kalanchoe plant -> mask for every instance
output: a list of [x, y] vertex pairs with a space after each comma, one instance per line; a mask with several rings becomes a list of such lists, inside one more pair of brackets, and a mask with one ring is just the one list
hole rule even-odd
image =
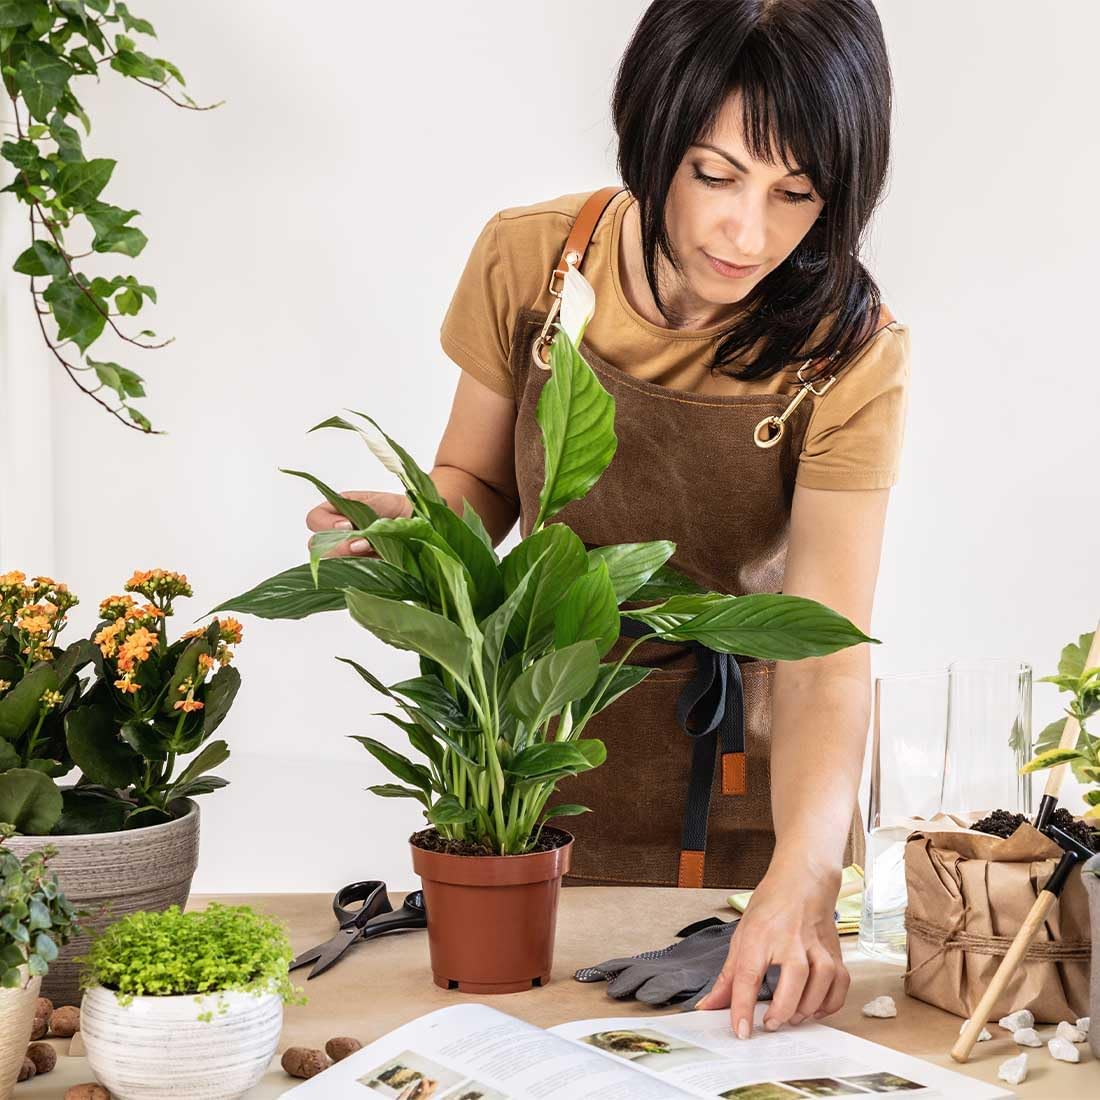
[[[140, 212], [113, 205], [101, 198], [117, 163], [111, 158], [86, 158], [77, 124], [89, 135], [91, 123], [75, 92], [79, 78], [99, 79], [100, 70], [109, 69], [154, 90], [179, 107], [204, 111], [182, 91], [185, 79], [173, 62], [144, 53], [135, 36], [155, 36], [154, 27], [117, 0], [0, 0], [0, 71], [7, 96], [0, 154], [13, 170], [14, 180], [3, 189], [28, 207], [30, 245], [15, 261], [13, 270], [30, 277], [31, 297], [45, 344], [76, 386], [129, 427], [151, 432], [149, 420], [130, 402], [144, 395], [142, 379], [129, 368], [89, 356], [89, 347], [108, 331], [128, 346], [144, 349], [163, 347], [148, 329], [132, 335], [117, 318], [131, 318], [156, 299], [156, 291], [132, 274], [90, 277], [79, 269], [79, 261], [88, 255], [113, 253], [136, 258], [148, 242], [143, 231], [130, 223]], [[44, 321], [52, 314], [54, 335]]]
[[1068, 764], [1079, 782], [1091, 788], [1085, 792], [1084, 798], [1089, 808], [1082, 816], [1095, 827], [1100, 827], [1100, 736], [1093, 736], [1086, 730], [1086, 721], [1100, 711], [1100, 667], [1086, 667], [1088, 653], [1094, 638], [1094, 634], [1085, 634], [1075, 643], [1069, 643], [1062, 651], [1057, 674], [1045, 677], [1039, 681], [1056, 684], [1060, 690], [1069, 693], [1070, 701], [1066, 709], [1067, 716], [1078, 720], [1080, 731], [1076, 746], [1064, 749], [1059, 747], [1068, 717], [1064, 717], [1047, 726], [1039, 735], [1036, 741], [1034, 758], [1021, 770], [1026, 773], [1038, 771], [1064, 764]]
[[59, 888], [56, 876], [47, 866], [57, 851], [51, 847], [33, 852], [21, 859], [3, 847], [3, 842], [13, 831], [10, 825], [0, 823], [0, 987], [13, 988], [21, 983], [21, 968], [26, 965], [30, 978], [44, 976], [60, 950], [79, 930], [75, 922], [76, 912]]
[[[584, 735], [589, 721], [653, 670], [628, 664], [631, 653], [647, 640], [699, 641], [719, 651], [784, 660], [823, 655], [870, 639], [846, 618], [815, 601], [777, 594], [733, 596], [704, 590], [666, 565], [676, 546], [666, 540], [587, 549], [571, 527], [550, 521], [566, 505], [587, 495], [615, 454], [614, 401], [576, 349], [595, 302], [581, 274], [570, 268], [563, 291], [562, 318], [552, 345], [551, 373], [536, 407], [545, 447], [545, 478], [533, 531], [501, 560], [480, 518], [465, 501], [461, 517], [443, 500], [428, 475], [364, 413], [332, 418], [317, 426], [355, 431], [403, 485], [413, 508], [410, 518], [379, 518], [366, 504], [343, 498], [310, 474], [286, 471], [311, 481], [356, 530], [324, 532], [312, 537], [310, 563], [277, 575], [219, 608], [290, 619], [346, 605], [354, 619], [387, 644], [419, 654], [420, 675], [388, 686], [353, 660], [343, 659], [397, 708], [383, 716], [400, 730], [422, 759], [412, 760], [371, 736], [354, 737], [399, 780], [369, 788], [380, 796], [415, 798], [439, 833], [450, 839], [474, 841], [501, 855], [528, 852], [548, 818], [586, 812], [580, 805], [546, 806], [559, 781], [603, 763], [604, 743]], [[358, 536], [369, 540], [380, 559], [322, 559], [336, 543]], [[603, 661], [619, 637], [621, 615], [650, 627], [617, 661]]]
[[[78, 602], [66, 587], [41, 576], [29, 582], [21, 572], [0, 576], [0, 818], [22, 833], [35, 835], [103, 832], [159, 824], [172, 820], [174, 802], [222, 788], [226, 781], [210, 773], [230, 755], [225, 740], [209, 740], [225, 717], [240, 686], [239, 672], [230, 666], [234, 645], [241, 640], [242, 625], [233, 618], [218, 619], [169, 643], [166, 626], [176, 600], [192, 593], [183, 574], [157, 569], [133, 574], [123, 592], [100, 602], [101, 619], [91, 637], [62, 650], [55, 645], [67, 611]], [[55, 782], [76, 766], [82, 773], [75, 785], [61, 790]], [[88, 666], [95, 676], [84, 679], [77, 674]], [[180, 758], [194, 754], [185, 765]]]
[[303, 1004], [306, 998], [292, 984], [287, 973], [293, 954], [285, 927], [276, 919], [244, 906], [228, 906], [213, 902], [206, 909], [183, 913], [177, 905], [160, 912], [137, 911], [108, 926], [81, 959], [83, 988], [99, 985], [114, 991], [120, 1004], [130, 1003], [135, 996], [216, 996], [215, 1007], [198, 1017], [211, 1020], [215, 1010], [224, 1012], [225, 1002], [215, 995], [235, 991], [260, 995], [277, 992], [284, 1002]]

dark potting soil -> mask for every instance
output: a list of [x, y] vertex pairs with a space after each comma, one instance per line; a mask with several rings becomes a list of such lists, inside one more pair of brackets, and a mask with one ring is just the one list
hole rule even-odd
[[[1100, 850], [1100, 831], [1093, 829], [1086, 823], [1078, 820], [1064, 807], [1056, 807], [1049, 821], [1094, 850]], [[1029, 820], [1024, 815], [999, 809], [972, 825], [971, 829], [1004, 838], [1010, 837], [1018, 827]]]
[[[461, 841], [444, 838], [433, 828], [427, 828], [414, 833], [409, 839], [413, 845], [428, 851], [464, 856], [493, 856], [497, 854], [484, 844], [465, 840]], [[542, 829], [538, 842], [525, 854], [530, 854], [554, 850], [569, 842], [570, 836], [561, 830], [548, 826]]]

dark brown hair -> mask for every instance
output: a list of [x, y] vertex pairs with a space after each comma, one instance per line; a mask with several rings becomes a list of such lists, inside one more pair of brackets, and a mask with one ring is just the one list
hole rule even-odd
[[[833, 357], [829, 370], [838, 371], [855, 356], [874, 327], [880, 304], [879, 288], [858, 257], [869, 220], [882, 195], [888, 169], [892, 82], [880, 21], [871, 0], [656, 0], [645, 11], [619, 64], [612, 99], [612, 116], [618, 139], [617, 162], [622, 181], [638, 201], [646, 276], [658, 308], [668, 317], [656, 284], [657, 250], [680, 271], [665, 227], [665, 206], [671, 182], [689, 146], [706, 139], [730, 93], [741, 93], [745, 142], [754, 158], [768, 162], [777, 148], [787, 167], [804, 169], [824, 204], [818, 218], [791, 255], [757, 284], [743, 301], [744, 309], [718, 337], [712, 368], [742, 379], [765, 378], [809, 358]], [[748, 365], [730, 366], [759, 345]]]

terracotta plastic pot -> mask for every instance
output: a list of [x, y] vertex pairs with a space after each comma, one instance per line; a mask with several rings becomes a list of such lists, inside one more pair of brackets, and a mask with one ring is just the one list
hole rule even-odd
[[80, 965], [74, 960], [87, 952], [91, 941], [108, 925], [137, 910], [164, 910], [173, 904], [186, 905], [198, 858], [199, 840], [199, 807], [190, 799], [177, 807], [183, 815], [168, 823], [123, 831], [81, 835], [41, 836], [13, 836], [4, 846], [21, 858], [30, 852], [52, 844], [59, 854], [50, 862], [62, 889], [75, 908], [89, 913], [78, 921], [83, 932], [64, 947], [42, 981], [42, 994], [58, 1005], [79, 1005], [82, 995], [79, 985]]
[[434, 982], [441, 987], [469, 993], [490, 994], [518, 992], [549, 983], [561, 878], [569, 870], [573, 837], [563, 830], [554, 830], [564, 838], [561, 845], [553, 850], [513, 856], [461, 856], [429, 851], [410, 843], [414, 870], [421, 877], [428, 925], [429, 946]]
[[1089, 1043], [1094, 1056], [1100, 1059], [1100, 854], [1088, 860], [1084, 865], [1082, 871], [1082, 878], [1089, 896], [1091, 937], [1091, 975], [1089, 1003], [1091, 1024], [1089, 1031]]
[[32, 1033], [37, 999], [41, 982], [41, 977], [30, 978], [28, 969], [24, 966], [20, 969], [21, 985], [11, 988], [0, 988], [0, 1100], [11, 1100]]

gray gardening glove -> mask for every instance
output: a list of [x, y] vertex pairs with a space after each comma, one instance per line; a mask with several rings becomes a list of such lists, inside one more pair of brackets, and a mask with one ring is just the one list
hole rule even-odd
[[[738, 919], [705, 927], [662, 949], [642, 953], [635, 956], [618, 958], [576, 971], [574, 979], [584, 982], [608, 980], [608, 995], [616, 999], [635, 998], [651, 1005], [680, 1004], [684, 1011], [692, 1009], [714, 986], [728, 955], [730, 938], [736, 930]], [[778, 981], [779, 966], [769, 967], [758, 995], [758, 1000], [771, 1000]]]

